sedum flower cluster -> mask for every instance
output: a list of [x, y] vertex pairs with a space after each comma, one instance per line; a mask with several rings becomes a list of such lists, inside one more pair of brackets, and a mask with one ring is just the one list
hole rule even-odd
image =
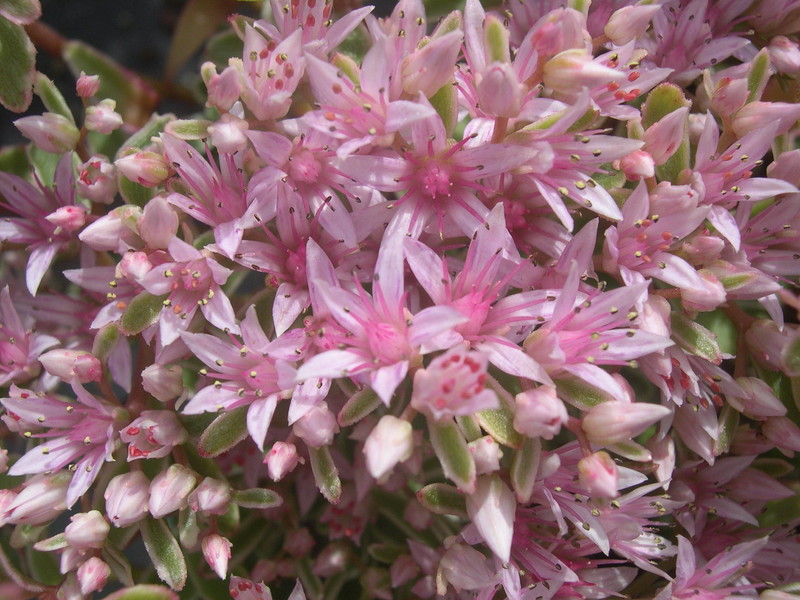
[[515, 0], [490, 8], [475, 0], [431, 23], [421, 0], [400, 0], [389, 17], [376, 18], [369, 7], [334, 14], [332, 0], [270, 0], [261, 19], [233, 18], [232, 57], [202, 65], [205, 109], [187, 119], [158, 113], [143, 118], [105, 94], [104, 73], [75, 73], [84, 111], [76, 116], [47, 77], [36, 75], [33, 88], [47, 111], [14, 122], [31, 145], [1, 153], [0, 432], [0, 597], [22, 599], [324, 598], [549, 600], [562, 598], [787, 599], [800, 591], [800, 483], [793, 453], [800, 451], [800, 153], [799, 149], [800, 3], [788, 0]]

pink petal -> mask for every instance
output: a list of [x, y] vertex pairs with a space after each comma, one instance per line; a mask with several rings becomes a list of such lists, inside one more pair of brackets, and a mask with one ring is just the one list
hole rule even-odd
[[31, 252], [28, 261], [26, 269], [26, 285], [28, 290], [32, 296], [36, 296], [37, 291], [42, 279], [52, 262], [61, 244], [44, 244], [35, 247]]
[[272, 394], [264, 398], [260, 399], [253, 402], [248, 409], [247, 414], [247, 428], [250, 435], [260, 450], [263, 451], [264, 442], [279, 398], [278, 394]]

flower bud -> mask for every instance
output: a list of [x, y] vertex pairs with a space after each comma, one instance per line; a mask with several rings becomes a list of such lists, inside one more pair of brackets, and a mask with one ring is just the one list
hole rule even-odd
[[610, 16], [604, 28], [604, 33], [614, 45], [621, 46], [643, 35], [646, 31], [654, 15], [663, 8], [658, 4], [651, 5], [637, 5], [625, 6], [615, 11]]
[[163, 195], [158, 195], [150, 200], [145, 206], [139, 224], [139, 231], [142, 238], [151, 249], [166, 249], [171, 241], [175, 236], [179, 225], [179, 218]]
[[562, 401], [557, 397], [555, 388], [545, 385], [516, 395], [516, 407], [514, 419], [514, 428], [520, 433], [533, 438], [540, 437], [548, 440], [553, 438], [560, 431], [562, 424], [566, 423], [568, 417], [566, 409]]
[[0, 516], [0, 522], [18, 524], [35, 525], [43, 525], [52, 521], [66, 509], [66, 494], [71, 478], [71, 474], [63, 471], [52, 475], [38, 475], [29, 480], [22, 491], [18, 493]]
[[115, 277], [118, 279], [126, 279], [137, 284], [153, 267], [146, 252], [126, 252], [115, 268]]
[[173, 464], [165, 471], [161, 472], [155, 476], [149, 487], [149, 511], [154, 518], [159, 519], [186, 506], [187, 499], [196, 483], [197, 479], [193, 471], [180, 464]]
[[715, 309], [726, 301], [726, 291], [722, 284], [713, 273], [705, 269], [701, 269], [697, 272], [702, 285], [701, 287], [693, 287], [681, 288], [680, 292], [682, 304], [687, 310], [701, 312], [711, 311]]
[[86, 107], [85, 124], [86, 129], [107, 135], [111, 133], [123, 124], [123, 120], [120, 114], [115, 111], [116, 103], [113, 99], [104, 99], [98, 105]]
[[0, 526], [4, 525], [7, 521], [5, 517], [8, 509], [14, 501], [17, 495], [16, 493], [8, 489], [0, 489]]
[[66, 349], [57, 349], [46, 352], [39, 357], [40, 362], [48, 373], [61, 379], [65, 382], [70, 382], [75, 379], [81, 383], [99, 380], [102, 374], [102, 366], [99, 360], [90, 353], [85, 351]]
[[205, 62], [201, 68], [201, 74], [207, 88], [208, 94], [207, 105], [218, 109], [222, 112], [227, 112], [239, 98], [240, 92], [240, 81], [239, 74], [235, 68], [231, 66], [226, 67], [221, 73], [217, 74], [215, 65], [210, 62]]
[[283, 549], [293, 557], [300, 558], [308, 555], [314, 545], [314, 540], [307, 528], [302, 528], [291, 531], [287, 536], [283, 545]]
[[140, 470], [115, 476], [109, 483], [105, 491], [106, 507], [106, 513], [113, 524], [117, 527], [125, 527], [133, 524], [144, 518], [147, 508], [149, 496], [149, 488], [150, 482]]
[[76, 181], [77, 192], [83, 197], [94, 202], [108, 204], [112, 203], [118, 190], [116, 168], [105, 157], [95, 155], [78, 167], [79, 176]]
[[745, 78], [737, 78], [723, 77], [718, 82], [711, 95], [711, 107], [716, 113], [729, 117], [733, 115], [745, 105], [749, 94], [748, 83]]
[[499, 463], [503, 453], [498, 444], [492, 437], [487, 435], [470, 442], [468, 445], [469, 450], [472, 455], [476, 465], [476, 474], [479, 475], [493, 472], [499, 469]]
[[644, 178], [649, 178], [655, 176], [655, 163], [652, 156], [647, 152], [643, 150], [636, 150], [619, 160], [619, 167], [623, 172], [628, 180], [635, 181]]
[[226, 538], [217, 534], [211, 534], [202, 539], [201, 546], [203, 554], [206, 561], [219, 578], [224, 580], [227, 575], [228, 563], [231, 556], [231, 542]]
[[644, 149], [651, 155], [656, 165], [663, 165], [679, 148], [687, 135], [687, 119], [689, 108], [684, 106], [669, 113], [653, 124], [645, 132], [644, 137], [645, 145]]
[[412, 427], [410, 423], [390, 415], [384, 415], [371, 431], [364, 444], [364, 450], [367, 467], [371, 475], [377, 480], [381, 480], [390, 473], [397, 463], [402, 462], [411, 456], [413, 449]]
[[335, 415], [323, 404], [319, 404], [310, 409], [304, 416], [294, 423], [293, 428], [294, 433], [304, 441], [308, 445], [314, 448], [319, 448], [330, 444], [333, 440], [334, 434], [339, 430]]
[[618, 496], [619, 473], [616, 465], [610, 456], [605, 451], [599, 451], [581, 459], [578, 464], [579, 482], [592, 498], [613, 498]]
[[580, 92], [583, 87], [593, 88], [623, 79], [626, 75], [593, 60], [589, 51], [583, 48], [570, 48], [559, 53], [545, 63], [543, 70], [543, 81], [545, 85], [557, 92], [570, 94]]
[[29, 139], [41, 150], [57, 154], [63, 154], [75, 148], [80, 137], [79, 130], [70, 120], [59, 114], [46, 112], [42, 115], [30, 116], [17, 119], [14, 123], [23, 136]]
[[489, 66], [478, 82], [477, 89], [478, 102], [482, 111], [490, 116], [512, 118], [518, 116], [524, 97], [524, 88], [520, 83], [514, 70], [508, 63], [495, 62]]
[[419, 531], [423, 530], [431, 526], [432, 518], [432, 513], [419, 502], [417, 501], [411, 501], [406, 506], [403, 512], [403, 518], [406, 522]]
[[790, 419], [784, 416], [768, 418], [762, 426], [762, 434], [778, 448], [800, 452], [800, 428]]
[[402, 81], [404, 91], [413, 97], [421, 92], [427, 97], [431, 97], [451, 79], [463, 35], [460, 31], [453, 31], [441, 36], [432, 38], [430, 42], [414, 51], [403, 60], [402, 67]]
[[162, 155], [158, 153], [146, 151], [140, 151], [120, 158], [115, 161], [116, 166], [122, 174], [130, 180], [136, 182], [145, 187], [155, 187], [167, 179], [169, 175], [169, 170], [166, 161]]
[[172, 448], [183, 443], [187, 438], [187, 433], [173, 411], [143, 411], [141, 415], [120, 432], [120, 436], [123, 442], [129, 444], [128, 457], [129, 461], [142, 458], [162, 458], [171, 452]]
[[57, 227], [66, 232], [71, 232], [81, 228], [85, 224], [86, 210], [83, 206], [77, 205], [61, 206], [52, 213], [44, 218]]
[[104, 587], [111, 573], [109, 565], [97, 557], [91, 557], [77, 569], [77, 578], [80, 585], [81, 594], [85, 596]]
[[749, 418], [756, 420], [772, 417], [780, 417], [786, 415], [787, 409], [779, 399], [775, 397], [769, 385], [761, 379], [750, 377], [737, 377], [736, 382], [746, 394], [742, 398], [730, 393], [726, 395], [727, 401], [737, 410]]
[[298, 456], [297, 450], [294, 444], [282, 442], [276, 442], [267, 454], [264, 461], [267, 465], [270, 478], [274, 481], [280, 481], [283, 477], [294, 469], [300, 460]]
[[140, 245], [137, 230], [138, 222], [141, 216], [141, 208], [133, 206], [123, 206], [112, 210], [101, 218], [87, 226], [79, 235], [79, 240], [91, 248], [98, 251], [111, 251], [123, 253], [129, 248]]
[[99, 89], [99, 75], [87, 75], [82, 71], [76, 83], [76, 90], [77, 94], [80, 98], [87, 99], [95, 95]]
[[782, 133], [789, 129], [800, 117], [800, 105], [791, 103], [754, 101], [747, 104], [737, 112], [732, 125], [734, 133], [740, 138], [750, 132], [772, 126], [778, 122], [777, 134]]
[[630, 403], [615, 401], [609, 401], [593, 406], [582, 420], [582, 429], [590, 442], [600, 445], [610, 445], [630, 440], [661, 419], [671, 414], [671, 409], [660, 405], [643, 402]]
[[168, 402], [180, 396], [183, 392], [182, 369], [179, 365], [164, 366], [157, 364], [152, 364], [142, 371], [142, 383], [143, 387], [148, 393], [161, 402]]
[[767, 48], [769, 55], [771, 64], [781, 73], [789, 75], [796, 75], [800, 69], [800, 50], [797, 43], [782, 35], [773, 37]]
[[419, 574], [420, 570], [415, 560], [408, 554], [403, 554], [394, 560], [390, 568], [390, 580], [393, 587], [397, 588], [414, 579]]
[[244, 150], [248, 145], [248, 139], [245, 133], [249, 130], [249, 125], [247, 121], [234, 116], [229, 113], [226, 113], [221, 116], [220, 120], [209, 126], [208, 131], [212, 144], [216, 147], [219, 152], [234, 154], [235, 152]]
[[796, 186], [800, 185], [800, 149], [783, 152], [778, 158], [767, 167], [767, 175], [771, 178], [781, 179], [790, 183]]
[[224, 514], [227, 512], [231, 498], [229, 485], [222, 481], [208, 477], [206, 477], [201, 483], [188, 497], [188, 502], [191, 509], [196, 512], [200, 511], [211, 514]]
[[71, 517], [71, 522], [66, 528], [64, 533], [67, 541], [70, 546], [76, 550], [84, 552], [89, 550], [102, 548], [110, 530], [110, 525], [99, 511], [93, 510], [89, 512], [76, 514]]

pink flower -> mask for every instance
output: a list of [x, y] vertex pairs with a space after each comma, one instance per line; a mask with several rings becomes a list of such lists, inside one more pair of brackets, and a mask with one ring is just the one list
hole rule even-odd
[[514, 428], [519, 432], [530, 437], [539, 437], [549, 440], [559, 433], [562, 426], [567, 422], [568, 416], [563, 402], [557, 397], [555, 387], [544, 385], [518, 394], [515, 398]]
[[38, 362], [39, 355], [45, 350], [59, 344], [58, 340], [51, 336], [34, 332], [31, 328], [25, 327], [10, 297], [9, 289], [6, 285], [0, 292], [0, 315], [2, 322], [0, 329], [0, 385], [6, 385], [10, 383], [22, 383], [38, 373], [40, 369]]
[[187, 433], [173, 411], [151, 411], [147, 410], [142, 412], [138, 418], [133, 421], [120, 432], [120, 436], [123, 442], [128, 444], [128, 460], [130, 461], [142, 458], [162, 458], [170, 453], [173, 447], [182, 444], [187, 438]]

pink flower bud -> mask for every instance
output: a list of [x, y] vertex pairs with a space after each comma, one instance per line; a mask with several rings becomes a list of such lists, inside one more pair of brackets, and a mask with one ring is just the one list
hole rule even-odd
[[368, 470], [375, 479], [380, 481], [390, 473], [397, 463], [403, 462], [411, 456], [413, 449], [412, 427], [409, 422], [390, 415], [384, 415], [371, 431], [364, 444], [364, 451]]
[[81, 594], [87, 595], [104, 587], [111, 573], [110, 566], [97, 557], [91, 557], [78, 568], [77, 573], [77, 578], [80, 585]]
[[800, 117], [800, 105], [791, 103], [754, 101], [747, 104], [737, 113], [733, 121], [733, 130], [738, 137], [742, 137], [750, 132], [772, 126], [775, 122], [779, 122], [777, 133], [782, 133], [789, 129]]
[[655, 163], [652, 156], [647, 152], [643, 150], [636, 150], [619, 160], [619, 167], [623, 172], [628, 180], [635, 181], [644, 178], [649, 178], [654, 176], [655, 172]]
[[671, 409], [660, 405], [643, 402], [628, 403], [617, 401], [607, 401], [592, 407], [582, 420], [582, 428], [590, 442], [600, 445], [610, 445], [630, 440], [661, 419], [671, 414]]
[[790, 75], [796, 75], [800, 69], [800, 50], [797, 43], [782, 35], [772, 38], [767, 48], [769, 53], [770, 62], [780, 73], [784, 73]]
[[115, 161], [116, 166], [122, 174], [130, 180], [136, 182], [145, 187], [155, 187], [167, 179], [169, 175], [169, 170], [166, 161], [162, 155], [154, 152], [144, 151], [140, 151], [120, 158]]
[[520, 83], [516, 73], [508, 63], [495, 62], [489, 66], [478, 82], [477, 89], [478, 102], [482, 111], [490, 116], [512, 118], [518, 116], [524, 97], [524, 88]]
[[212, 143], [220, 152], [232, 154], [238, 151], [244, 150], [248, 145], [248, 140], [246, 133], [249, 128], [249, 123], [245, 120], [234, 116], [229, 113], [224, 113], [219, 120], [208, 127], [208, 132]]
[[46, 352], [39, 357], [40, 362], [48, 373], [61, 379], [65, 382], [70, 382], [75, 379], [82, 383], [99, 380], [102, 374], [102, 365], [98, 359], [88, 352], [79, 350], [63, 349], [57, 349]]
[[177, 214], [162, 195], [158, 195], [150, 200], [145, 206], [139, 224], [140, 236], [151, 249], [166, 249], [171, 241], [175, 236], [178, 228], [179, 222]]
[[750, 356], [759, 364], [775, 371], [783, 370], [783, 363], [782, 358], [784, 349], [788, 347], [790, 340], [797, 337], [797, 332], [787, 328], [781, 329], [774, 321], [766, 319], [758, 319], [747, 329], [745, 336]]
[[621, 46], [643, 35], [646, 31], [654, 15], [662, 9], [661, 4], [635, 5], [622, 7], [611, 14], [604, 28], [604, 33], [614, 45]]
[[687, 119], [689, 108], [685, 106], [667, 114], [647, 129], [644, 136], [645, 145], [644, 149], [651, 155], [656, 165], [662, 165], [677, 151], [687, 134]]
[[619, 495], [617, 490], [619, 481], [619, 475], [617, 467], [612, 458], [605, 451], [599, 451], [581, 459], [578, 464], [579, 482], [592, 498], [613, 498]]
[[796, 186], [800, 185], [800, 149], [782, 153], [779, 158], [770, 164], [767, 168], [767, 173], [770, 178], [775, 178], [784, 180]]
[[224, 514], [227, 512], [231, 498], [229, 485], [222, 481], [208, 477], [206, 477], [201, 483], [188, 497], [188, 502], [191, 509], [196, 512], [200, 511], [211, 514]]
[[187, 438], [187, 433], [173, 411], [143, 411], [141, 415], [120, 432], [120, 436], [123, 442], [129, 444], [128, 451], [128, 461], [144, 458], [161, 458], [170, 453], [173, 447], [182, 444]]
[[142, 371], [142, 383], [143, 387], [148, 393], [161, 402], [168, 402], [175, 399], [183, 393], [182, 368], [177, 365], [166, 366], [153, 364]]
[[683, 307], [691, 311], [704, 312], [713, 310], [725, 302], [727, 297], [725, 289], [722, 284], [713, 273], [705, 269], [701, 269], [697, 272], [702, 283], [702, 287], [696, 287], [681, 288], [680, 292]]
[[230, 66], [226, 67], [221, 73], [217, 74], [215, 65], [210, 62], [205, 62], [201, 68], [201, 74], [208, 91], [208, 96], [207, 105], [218, 108], [221, 112], [227, 112], [239, 98], [240, 92], [240, 76], [238, 71], [234, 67]]
[[333, 441], [334, 434], [339, 430], [335, 415], [323, 404], [319, 404], [310, 409], [304, 416], [294, 423], [293, 428], [294, 433], [304, 441], [308, 445], [312, 447], [317, 448], [328, 445]]
[[784, 416], [768, 418], [762, 426], [762, 434], [778, 448], [800, 452], [800, 428], [790, 419]]
[[211, 534], [202, 539], [201, 546], [203, 554], [206, 561], [219, 578], [224, 580], [227, 576], [228, 563], [231, 556], [231, 542], [226, 538], [217, 534]]
[[66, 497], [67, 489], [71, 480], [71, 474], [63, 471], [52, 475], [38, 475], [27, 481], [23, 490], [16, 495], [0, 517], [0, 522], [16, 524], [36, 525], [43, 525], [52, 521], [66, 509]]
[[570, 48], [559, 53], [545, 63], [543, 70], [543, 81], [545, 85], [557, 92], [568, 94], [579, 93], [583, 87], [592, 88], [624, 79], [625, 75], [598, 62], [593, 60], [589, 51], [584, 48]]
[[115, 476], [109, 483], [104, 494], [106, 501], [106, 513], [113, 524], [117, 527], [126, 527], [143, 519], [147, 511], [150, 481], [140, 470]]
[[303, 557], [309, 554], [315, 543], [313, 538], [307, 528], [302, 528], [293, 530], [287, 535], [283, 545], [284, 550], [294, 557], [298, 558]]
[[674, 442], [668, 434], [662, 437], [652, 436], [647, 442], [647, 448], [651, 453], [653, 462], [656, 466], [655, 474], [658, 481], [664, 483], [671, 479], [676, 464], [675, 446]]
[[187, 503], [187, 499], [196, 484], [197, 479], [193, 471], [180, 464], [173, 464], [165, 471], [161, 472], [155, 476], [149, 487], [149, 511], [154, 518], [160, 519], [173, 512], [182, 509]]
[[78, 236], [80, 240], [94, 250], [103, 251], [119, 251], [123, 253], [129, 248], [140, 245], [137, 229], [139, 220], [141, 216], [141, 208], [133, 206], [123, 206], [112, 210], [101, 218], [87, 226]]
[[697, 235], [682, 244], [681, 250], [686, 254], [688, 260], [693, 263], [706, 263], [718, 259], [725, 246], [725, 241], [717, 236]]
[[76, 181], [77, 192], [83, 197], [92, 201], [107, 204], [112, 203], [118, 190], [116, 168], [104, 157], [95, 155], [78, 167], [79, 176]]
[[524, 435], [531, 437], [539, 437], [550, 440], [560, 431], [562, 424], [566, 423], [568, 417], [566, 409], [562, 401], [557, 397], [555, 388], [545, 385], [521, 393], [516, 396], [516, 409], [514, 419], [514, 428]]
[[498, 444], [492, 437], [487, 435], [470, 442], [468, 445], [469, 450], [472, 455], [476, 465], [476, 474], [480, 475], [493, 472], [499, 469], [499, 463], [503, 453]]
[[745, 78], [738, 78], [722, 77], [711, 95], [711, 108], [719, 114], [728, 117], [732, 116], [745, 105], [749, 94], [748, 83]]
[[267, 454], [264, 461], [267, 465], [270, 478], [274, 481], [278, 481], [295, 468], [299, 461], [297, 450], [294, 444], [282, 442], [276, 442]]
[[87, 107], [85, 117], [85, 125], [86, 129], [107, 135], [111, 133], [123, 124], [123, 120], [120, 114], [115, 111], [116, 103], [113, 99], [104, 99], [98, 105]]
[[409, 554], [404, 554], [395, 559], [390, 568], [390, 580], [393, 587], [397, 588], [414, 579], [419, 574], [420, 570], [415, 560]]
[[66, 528], [64, 533], [67, 541], [71, 547], [79, 551], [84, 552], [89, 550], [102, 548], [110, 530], [110, 525], [99, 511], [93, 510], [89, 512], [76, 514], [71, 517], [71, 522]]
[[87, 99], [95, 95], [99, 89], [99, 75], [87, 75], [82, 71], [76, 83], [76, 90], [77, 94], [80, 98]]
[[403, 60], [402, 69], [402, 81], [404, 91], [414, 97], [421, 92], [427, 97], [431, 97], [451, 79], [463, 36], [460, 30], [432, 38], [430, 42], [414, 51]]
[[14, 123], [21, 133], [43, 151], [59, 154], [63, 154], [75, 148], [80, 136], [79, 130], [70, 120], [59, 114], [47, 112], [40, 116], [30, 116], [17, 119]]
[[75, 205], [61, 206], [52, 213], [45, 217], [45, 219], [63, 231], [67, 232], [71, 232], [81, 228], [85, 224], [86, 210], [83, 206]]
[[146, 252], [126, 252], [115, 268], [115, 276], [119, 279], [127, 279], [133, 282], [137, 282], [149, 272], [153, 267]]
[[750, 377], [737, 377], [736, 381], [745, 393], [745, 397], [738, 397], [733, 394], [727, 394], [726, 398], [729, 404], [749, 418], [759, 420], [770, 417], [781, 417], [787, 414], [787, 409], [784, 405], [773, 393], [769, 385], [761, 379]]

